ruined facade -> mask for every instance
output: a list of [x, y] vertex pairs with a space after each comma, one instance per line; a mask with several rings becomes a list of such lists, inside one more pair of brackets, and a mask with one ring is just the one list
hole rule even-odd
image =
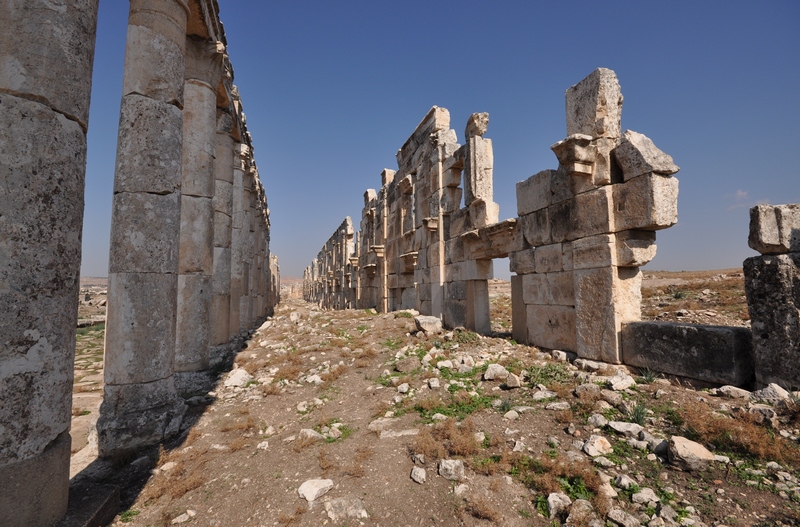
[[306, 272], [305, 297], [325, 307], [374, 307], [381, 311], [414, 308], [423, 314], [439, 316], [448, 327], [463, 326], [484, 334], [490, 330], [488, 284], [493, 272], [492, 259], [511, 257], [514, 340], [548, 348], [576, 352], [578, 356], [616, 363], [622, 362], [621, 325], [640, 319], [640, 267], [655, 257], [655, 232], [677, 222], [678, 167], [644, 135], [621, 129], [622, 95], [614, 72], [600, 68], [566, 92], [567, 138], [551, 146], [559, 162], [558, 169], [541, 171], [517, 185], [517, 217], [498, 223], [499, 211], [493, 200], [493, 152], [491, 139], [485, 138], [489, 114], [473, 113], [466, 126], [463, 146], [458, 143], [446, 109], [433, 107], [397, 154], [398, 170], [383, 170], [381, 190], [367, 190], [358, 241], [336, 259], [329, 256], [332, 247], [349, 248], [340, 239], [342, 228], [332, 237]]
[[[156, 443], [178, 431], [185, 407], [175, 388], [176, 374], [208, 369], [217, 351], [269, 314], [279, 298], [278, 260], [269, 251], [269, 209], [253, 155], [253, 147], [237, 91], [215, 0], [131, 0], [114, 186], [105, 359], [105, 392], [98, 429], [100, 455], [113, 455]], [[0, 17], [17, 30], [4, 32], [0, 40], [0, 239], [0, 365], [0, 512], [4, 525], [52, 525], [64, 515], [67, 507], [73, 367], [79, 281], [87, 129], [98, 0], [83, 0], [56, 5], [40, 0], [9, 0], [0, 7]]]

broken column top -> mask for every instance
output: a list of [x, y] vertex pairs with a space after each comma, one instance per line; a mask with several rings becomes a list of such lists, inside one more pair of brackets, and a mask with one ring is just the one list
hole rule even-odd
[[663, 175], [673, 175], [679, 171], [679, 167], [674, 164], [672, 157], [657, 148], [651, 139], [643, 134], [626, 129], [619, 145], [614, 151], [615, 157], [623, 173], [623, 179], [626, 181], [635, 177], [649, 173], [655, 173]]
[[566, 90], [567, 135], [580, 134], [586, 134], [595, 137], [619, 138], [621, 133], [621, 115], [623, 100], [619, 83], [614, 71], [604, 68], [598, 68], [577, 84]]
[[473, 113], [468, 120], [465, 131], [465, 138], [468, 139], [475, 136], [482, 136], [487, 132], [489, 120], [489, 114], [485, 112], [480, 113]]
[[748, 243], [751, 248], [762, 254], [783, 254], [791, 252], [800, 252], [800, 204], [770, 205], [756, 205], [750, 209], [750, 229]]

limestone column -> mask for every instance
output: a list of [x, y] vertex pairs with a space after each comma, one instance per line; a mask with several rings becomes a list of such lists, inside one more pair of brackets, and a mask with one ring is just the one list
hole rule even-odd
[[230, 339], [231, 260], [231, 227], [234, 155], [234, 140], [231, 134], [233, 128], [232, 117], [225, 111], [218, 111], [214, 169], [215, 177], [215, 190], [212, 202], [214, 209], [214, 240], [211, 319], [211, 345], [223, 345]]
[[0, 524], [11, 526], [50, 526], [62, 518], [67, 510], [70, 448], [71, 399], [81, 252], [86, 144], [98, 0], [81, 0], [54, 6], [43, 0], [8, 0], [0, 3], [0, 16], [5, 30], [0, 33]]
[[175, 357], [175, 371], [199, 371], [209, 368], [210, 319], [212, 295], [214, 212], [212, 203], [215, 187], [214, 157], [216, 138], [216, 91], [222, 71], [222, 53], [218, 52], [217, 43], [189, 36], [186, 41], [186, 81], [184, 91], [184, 113], [182, 164], [180, 238]]
[[241, 317], [240, 309], [243, 290], [243, 276], [244, 272], [243, 249], [245, 239], [243, 234], [244, 210], [244, 192], [243, 188], [247, 161], [249, 157], [249, 146], [240, 143], [235, 146], [234, 166], [232, 188], [231, 262], [230, 295], [230, 317], [229, 330], [231, 338], [239, 333]]
[[105, 379], [104, 398], [97, 426], [100, 456], [108, 456], [157, 443], [178, 431], [185, 408], [174, 387], [175, 332], [180, 228], [184, 82], [187, 9], [186, 0], [131, 0], [113, 198], [104, 374]]

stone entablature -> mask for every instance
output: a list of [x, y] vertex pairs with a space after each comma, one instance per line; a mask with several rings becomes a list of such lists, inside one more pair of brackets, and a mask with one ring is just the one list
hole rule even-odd
[[544, 170], [517, 184], [517, 217], [498, 223], [499, 211], [492, 195], [493, 150], [491, 140], [484, 137], [488, 126], [488, 113], [475, 113], [468, 119], [462, 146], [458, 142], [446, 109], [433, 107], [397, 154], [398, 170], [383, 170], [381, 189], [365, 191], [360, 234], [351, 257], [338, 261], [318, 256], [306, 273], [305, 298], [333, 308], [332, 289], [322, 284], [326, 276], [355, 275], [349, 282], [354, 292], [334, 291], [340, 298], [355, 296], [355, 308], [374, 307], [381, 311], [414, 308], [423, 314], [441, 317], [448, 327], [463, 326], [486, 334], [490, 329], [487, 279], [492, 278], [492, 259], [509, 256], [512, 275], [513, 330], [515, 340], [544, 347], [572, 351], [583, 357], [617, 363], [622, 361], [620, 333], [623, 323], [640, 320], [641, 274], [638, 268], [655, 257], [655, 232], [677, 222], [678, 167], [644, 135], [621, 129], [622, 96], [615, 73], [600, 68], [567, 91], [567, 138], [551, 146], [560, 164], [556, 170]]

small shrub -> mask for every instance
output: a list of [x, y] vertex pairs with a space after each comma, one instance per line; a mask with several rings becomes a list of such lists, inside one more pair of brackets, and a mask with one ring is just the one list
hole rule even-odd
[[472, 516], [476, 518], [490, 521], [494, 523], [499, 523], [502, 519], [502, 515], [485, 498], [475, 495], [471, 497], [467, 506], [467, 510]]
[[129, 509], [120, 513], [120, 520], [124, 523], [128, 523], [132, 521], [136, 516], [140, 514], [140, 511], [135, 509]]
[[629, 421], [641, 425], [645, 425], [648, 414], [646, 406], [642, 403], [637, 403], [630, 411], [628, 417]]

